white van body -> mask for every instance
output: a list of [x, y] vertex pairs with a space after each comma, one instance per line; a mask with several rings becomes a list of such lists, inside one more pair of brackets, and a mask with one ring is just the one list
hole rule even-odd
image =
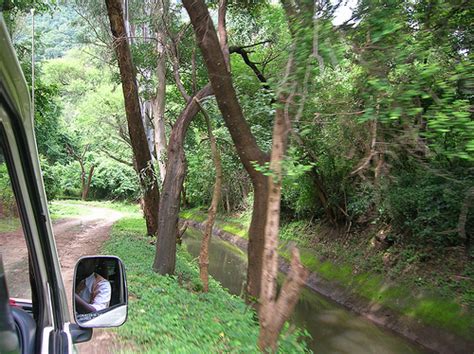
[[[67, 297], [62, 276], [45, 193], [35, 137], [30, 96], [27, 85], [9, 36], [3, 17], [0, 11], [0, 141], [10, 177], [28, 250], [30, 281], [35, 296], [31, 302], [17, 299], [0, 298], [0, 352], [43, 353], [73, 353], [73, 344], [89, 340], [92, 335], [92, 328], [83, 328], [71, 321], [67, 303]], [[0, 263], [0, 292], [8, 294], [8, 288], [3, 275], [3, 267]], [[18, 338], [17, 349], [8, 347], [12, 342], [7, 341], [9, 328], [13, 339]], [[15, 324], [15, 330], [11, 330], [12, 318]], [[112, 327], [113, 323], [103, 327]]]

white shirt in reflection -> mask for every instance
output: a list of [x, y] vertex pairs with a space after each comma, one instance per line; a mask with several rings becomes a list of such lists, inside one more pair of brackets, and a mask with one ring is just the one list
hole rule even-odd
[[111, 296], [111, 286], [109, 281], [103, 278], [99, 274], [93, 273], [85, 279], [85, 285], [83, 289], [79, 292], [79, 296], [85, 301], [95, 308], [97, 312], [108, 307], [110, 302]]

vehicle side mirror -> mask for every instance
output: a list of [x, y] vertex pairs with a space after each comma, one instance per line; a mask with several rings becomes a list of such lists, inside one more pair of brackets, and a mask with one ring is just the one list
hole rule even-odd
[[112, 256], [87, 256], [79, 259], [76, 265], [74, 274], [73, 295], [73, 310], [76, 323], [82, 327], [87, 328], [98, 328], [117, 327], [123, 324], [127, 320], [128, 304], [128, 295], [125, 270], [123, 263], [118, 257]]

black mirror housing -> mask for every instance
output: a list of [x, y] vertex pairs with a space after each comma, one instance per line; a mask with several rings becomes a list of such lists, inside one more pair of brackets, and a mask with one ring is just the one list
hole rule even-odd
[[76, 323], [83, 328], [100, 328], [117, 327], [121, 325], [126, 321], [128, 312], [128, 295], [125, 268], [122, 261], [118, 257], [114, 256], [98, 255], [100, 256], [88, 256], [80, 258], [75, 267], [73, 287], [73, 310]]

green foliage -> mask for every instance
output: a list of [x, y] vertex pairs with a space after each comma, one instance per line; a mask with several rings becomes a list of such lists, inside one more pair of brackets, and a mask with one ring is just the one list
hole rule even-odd
[[[399, 171], [399, 176], [395, 176], [395, 180], [386, 191], [387, 198], [385, 204], [386, 212], [391, 224], [399, 234], [405, 237], [402, 241], [420, 244], [430, 244], [438, 246], [448, 246], [461, 245], [464, 240], [459, 239], [458, 228], [458, 219], [462, 203], [469, 186], [470, 174], [465, 174], [466, 181], [455, 183], [451, 180], [436, 174], [429, 170], [423, 170], [416, 167], [412, 170]], [[468, 217], [466, 228], [468, 234], [474, 227], [474, 216], [472, 212]]]
[[40, 162], [43, 178], [44, 185], [46, 193], [48, 200], [55, 199], [59, 194], [61, 192], [60, 183], [57, 183], [63, 178], [59, 170], [55, 166], [51, 166], [48, 161], [44, 156], [40, 155]]
[[[424, 287], [424, 293], [414, 290], [422, 284], [416, 284], [415, 279], [411, 279], [406, 274], [403, 278], [398, 274], [396, 282], [384, 280], [381, 274], [383, 265], [379, 255], [368, 258], [368, 252], [358, 253], [360, 245], [351, 244], [342, 246], [333, 240], [326, 240], [321, 236], [316, 248], [309, 249], [308, 236], [306, 231], [316, 232], [300, 222], [293, 222], [283, 227], [281, 235], [285, 242], [296, 242], [301, 248], [301, 260], [307, 268], [328, 280], [335, 281], [345, 288], [366, 299], [373, 303], [379, 303], [397, 312], [417, 319], [428, 325], [440, 327], [468, 338], [474, 326], [474, 321], [471, 315], [472, 307], [467, 311], [452, 298], [455, 293], [454, 289], [447, 289], [445, 283], [444, 288], [448, 295], [440, 293], [438, 285], [435, 292], [427, 292], [427, 283]], [[289, 261], [290, 255], [284, 244], [278, 253]], [[463, 291], [468, 298], [472, 293], [468, 288]], [[410, 264], [412, 268], [417, 261], [412, 259]], [[417, 257], [419, 253], [415, 252], [410, 255]], [[361, 262], [366, 269], [361, 271]], [[331, 259], [323, 261], [323, 255], [325, 260], [329, 255]], [[427, 276], [417, 278], [418, 282]], [[466, 299], [468, 304], [472, 305], [472, 301]], [[403, 262], [398, 264], [403, 266]]]
[[0, 202], [2, 206], [4, 217], [14, 216], [9, 214], [11, 211], [15, 210], [16, 204], [15, 199], [11, 185], [6, 163], [2, 162], [4, 163], [0, 163]]
[[95, 169], [93, 180], [91, 184], [91, 193], [94, 198], [110, 200], [137, 200], [139, 197], [139, 189], [137, 176], [133, 168], [110, 160], [102, 160]]
[[[119, 328], [118, 333], [121, 341], [129, 342], [139, 352], [171, 352], [194, 353], [197, 349], [208, 352], [258, 352], [256, 345], [258, 333], [258, 325], [253, 318], [254, 314], [253, 310], [245, 305], [242, 299], [228, 293], [218, 283], [211, 279], [209, 293], [205, 294], [199, 292], [201, 286], [197, 267], [187, 252], [180, 248], [177, 255], [176, 276], [161, 276], [153, 272], [150, 267], [154, 254], [154, 246], [150, 245], [145, 235], [145, 227], [142, 218], [124, 218], [114, 226], [111, 237], [104, 247], [104, 252], [117, 255], [123, 260], [126, 266], [130, 299], [129, 315], [127, 325]], [[296, 341], [300, 332], [292, 333], [287, 326], [280, 342], [280, 351], [285, 352], [303, 352], [307, 350], [305, 344]]]
[[[194, 122], [196, 126], [189, 132], [186, 140], [187, 162], [188, 166], [185, 184], [187, 201], [192, 206], [206, 206], [210, 204], [215, 180], [215, 168], [210, 151], [209, 143], [206, 129], [202, 124], [201, 119]], [[230, 139], [229, 132], [221, 126], [212, 132], [216, 137], [221, 156], [221, 162], [223, 170], [223, 183], [222, 190], [223, 200], [220, 204], [220, 208], [227, 208], [227, 201], [231, 210], [242, 209], [246, 203], [245, 199], [250, 190], [249, 179], [233, 149], [229, 149]], [[220, 116], [215, 113], [216, 108], [214, 103], [206, 105], [208, 112], [213, 115], [220, 124]]]
[[58, 102], [59, 90], [55, 84], [46, 84], [40, 78], [35, 81], [35, 132], [37, 140], [38, 148], [39, 153], [43, 155], [50, 162], [63, 161], [67, 160], [67, 155], [65, 149], [65, 144], [70, 143], [70, 138], [66, 132], [60, 119], [61, 111], [61, 107]]
[[[406, 2], [394, 2], [380, 6], [375, 2], [361, 2], [359, 10], [363, 18], [353, 36], [354, 43], [359, 47], [361, 68], [358, 86], [362, 89], [360, 97], [364, 100], [365, 110], [362, 120], [378, 119], [388, 126], [397, 127], [403, 125], [405, 129], [420, 129], [419, 135], [428, 139], [426, 143], [436, 154], [449, 158], [458, 158], [472, 161], [474, 157], [472, 147], [474, 143], [474, 128], [469, 107], [472, 102], [472, 90], [469, 89], [472, 73], [472, 54], [468, 47], [453, 50], [451, 38], [446, 38], [444, 34], [458, 32], [461, 39], [468, 28], [459, 25], [466, 19], [457, 18], [460, 22], [456, 24], [452, 21], [441, 23], [433, 30], [430, 17], [426, 17], [425, 11], [430, 12], [434, 9], [423, 9], [423, 2], [417, 3], [413, 8]], [[453, 9], [451, 4], [444, 2], [437, 4], [436, 17], [441, 13], [453, 11], [468, 14], [463, 7]], [[415, 21], [420, 21], [416, 27], [411, 24]]]
[[72, 161], [66, 164], [62, 164], [58, 163], [52, 166], [53, 173], [57, 176], [61, 176], [55, 181], [59, 185], [60, 191], [58, 196], [67, 197], [72, 197], [79, 198], [81, 194], [81, 181], [80, 179], [81, 171], [79, 163], [76, 161]]
[[377, 191], [373, 187], [370, 183], [361, 183], [348, 198], [347, 205], [347, 212], [355, 219], [366, 214], [367, 211], [371, 209], [375, 201]]
[[313, 235], [312, 228], [315, 226], [303, 220], [293, 222], [289, 223], [286, 223], [281, 226], [280, 231], [279, 237], [283, 244], [288, 243], [296, 238], [300, 247], [310, 247], [312, 241]]
[[[81, 170], [76, 157], [83, 154], [85, 167], [88, 173], [91, 165], [96, 166], [91, 185], [90, 196], [99, 199], [136, 199], [139, 195], [136, 176], [131, 167], [126, 164], [132, 161], [125, 116], [123, 110], [123, 96], [121, 90], [111, 83], [111, 72], [105, 69], [104, 64], [90, 58], [85, 53], [78, 50], [71, 50], [63, 57], [47, 61], [42, 63], [43, 78], [47, 85], [55, 85], [57, 92], [61, 91], [61, 99], [52, 96], [51, 100], [59, 109], [51, 116], [55, 119], [44, 124], [37, 119], [37, 128], [39, 132], [40, 152], [43, 139], [49, 145], [44, 154], [52, 164], [52, 170], [59, 172], [57, 183], [59, 190], [51, 193], [68, 197], [79, 197], [81, 188]], [[55, 131], [62, 131], [59, 140], [63, 155], [55, 154], [51, 147], [55, 140], [49, 136]], [[115, 160], [122, 160], [125, 164], [120, 164]], [[65, 155], [65, 146], [69, 146]]]
[[0, 10], [2, 13], [10, 33], [14, 32], [17, 26], [18, 18], [28, 13], [29, 13], [33, 8], [35, 12], [40, 14], [45, 13], [51, 13], [55, 6], [57, 0], [3, 0], [0, 3]]

